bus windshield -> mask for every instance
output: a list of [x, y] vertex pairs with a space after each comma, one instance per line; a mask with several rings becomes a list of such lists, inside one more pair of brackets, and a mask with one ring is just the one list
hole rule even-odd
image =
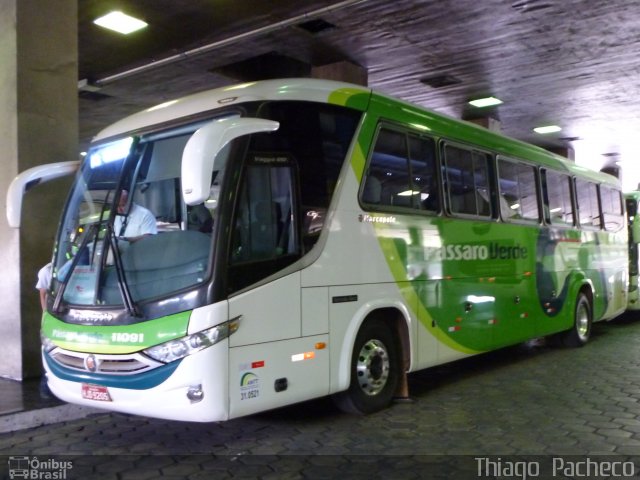
[[[108, 324], [136, 322], [193, 308], [207, 301], [205, 295], [225, 295], [238, 291], [277, 273], [302, 258], [318, 241], [340, 171], [360, 118], [359, 112], [340, 107], [308, 102], [257, 102], [245, 103], [242, 120], [261, 119], [278, 123], [277, 131], [250, 132], [223, 142], [230, 134], [221, 127], [214, 142], [202, 148], [212, 148], [213, 168], [196, 174], [205, 178], [204, 189], [193, 204], [184, 195], [189, 189], [183, 163], [190, 140], [216, 122], [238, 116], [237, 110], [222, 112], [215, 117], [137, 136], [125, 136], [96, 144], [88, 153], [69, 198], [58, 233], [53, 272], [52, 311], [59, 314], [71, 309], [69, 321], [84, 322], [90, 308], [102, 307], [121, 318]], [[187, 162], [187, 174], [193, 174], [192, 165]]]
[[80, 306], [105, 305], [126, 306], [130, 309], [138, 302], [167, 295], [203, 282], [208, 270], [217, 194], [229, 149], [223, 149], [215, 160], [210, 197], [205, 203], [187, 207], [180, 199], [180, 170], [182, 150], [196, 127], [185, 132], [136, 138], [128, 137], [94, 147], [89, 152], [73, 189], [60, 227], [54, 266], [54, 293], [57, 301]]

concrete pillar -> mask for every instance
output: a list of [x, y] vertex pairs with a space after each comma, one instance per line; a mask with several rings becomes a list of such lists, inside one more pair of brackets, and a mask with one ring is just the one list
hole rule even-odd
[[9, 183], [17, 173], [34, 166], [53, 162], [77, 159], [78, 127], [77, 64], [77, 0], [0, 0], [0, 117], [0, 266], [0, 293], [2, 300], [0, 311], [0, 376], [18, 379], [39, 376], [42, 371], [39, 350], [39, 331], [41, 312], [35, 284], [39, 268], [50, 260], [53, 240], [61, 210], [69, 189], [70, 179], [58, 180], [33, 188], [25, 196], [22, 212], [22, 226], [19, 230], [9, 229], [6, 218], [6, 194]]
[[368, 86], [368, 74], [366, 69], [356, 64], [345, 61], [341, 61], [339, 62], [313, 67], [311, 73], [311, 77], [320, 79], [333, 80], [347, 82], [363, 86]]

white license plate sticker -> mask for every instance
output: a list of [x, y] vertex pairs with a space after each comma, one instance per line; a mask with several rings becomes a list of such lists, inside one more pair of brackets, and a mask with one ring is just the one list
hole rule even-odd
[[96, 401], [102, 401], [111, 402], [112, 400], [107, 387], [97, 385], [89, 384], [82, 384], [82, 388], [81, 392], [83, 398]]

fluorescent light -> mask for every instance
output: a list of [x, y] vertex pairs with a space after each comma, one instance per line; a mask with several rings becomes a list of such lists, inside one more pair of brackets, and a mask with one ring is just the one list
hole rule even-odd
[[411, 190], [407, 190], [396, 194], [399, 196], [408, 196], [419, 195], [420, 193], [420, 191]]
[[554, 125], [547, 125], [549, 126], [545, 126], [537, 127], [533, 129], [535, 133], [542, 134], [546, 134], [558, 132], [562, 130], [560, 126]]
[[482, 98], [470, 101], [468, 103], [475, 107], [480, 108], [498, 105], [503, 103], [500, 99], [491, 96], [491, 97]]
[[128, 34], [143, 28], [149, 25], [143, 21], [125, 14], [120, 11], [113, 11], [106, 15], [95, 20], [94, 23], [105, 28], [110, 29], [123, 34]]

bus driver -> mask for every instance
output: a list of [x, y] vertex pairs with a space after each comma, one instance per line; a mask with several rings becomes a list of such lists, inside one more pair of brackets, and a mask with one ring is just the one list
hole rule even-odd
[[114, 223], [114, 229], [116, 236], [131, 243], [135, 242], [148, 235], [153, 235], [157, 234], [156, 219], [152, 212], [145, 208], [131, 201], [131, 203], [128, 214], [126, 209], [128, 204], [129, 192], [124, 189], [121, 193], [117, 209], [117, 214]]

